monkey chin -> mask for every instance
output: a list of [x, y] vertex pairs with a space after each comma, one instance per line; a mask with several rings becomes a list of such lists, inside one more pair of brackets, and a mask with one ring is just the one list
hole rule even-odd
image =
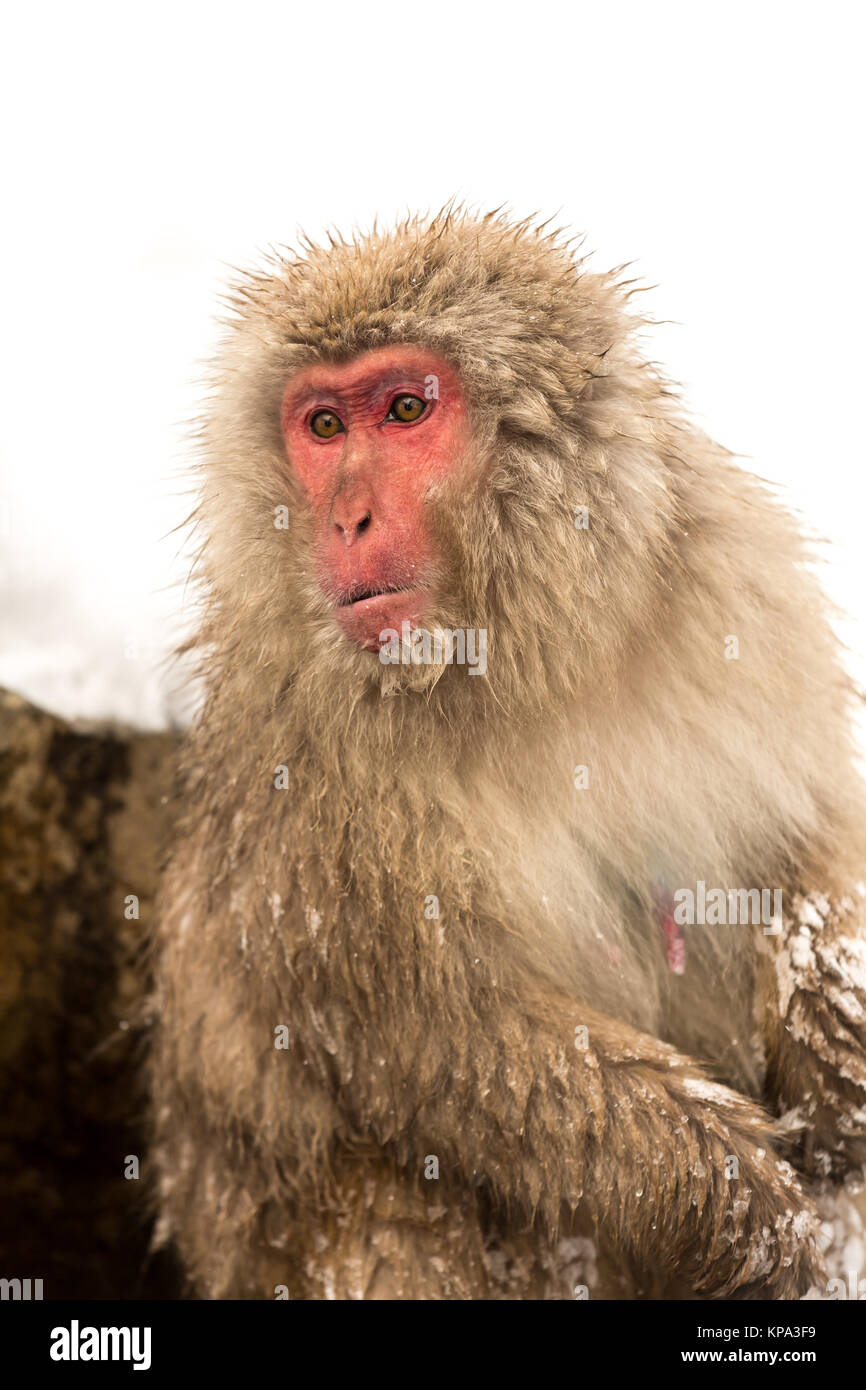
[[403, 622], [408, 622], [411, 628], [418, 627], [429, 605], [431, 596], [427, 590], [415, 588], [382, 593], [336, 608], [335, 614], [338, 624], [345, 635], [365, 650], [378, 653], [382, 646], [394, 632], [401, 634]]

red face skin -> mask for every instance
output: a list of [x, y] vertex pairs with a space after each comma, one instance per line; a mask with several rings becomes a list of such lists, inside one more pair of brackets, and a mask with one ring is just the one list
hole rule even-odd
[[[378, 650], [383, 629], [401, 630], [402, 621], [419, 626], [435, 590], [436, 563], [425, 515], [425, 502], [431, 487], [445, 479], [463, 457], [468, 431], [465, 401], [454, 370], [443, 359], [421, 347], [401, 346], [371, 350], [341, 365], [318, 364], [291, 377], [283, 399], [281, 419], [287, 455], [294, 473], [309, 501], [315, 521], [318, 580], [344, 633], [367, 650]], [[403, 396], [418, 397], [424, 404], [424, 412], [412, 423], [389, 417], [393, 402]], [[329, 438], [317, 437], [310, 424], [322, 410], [337, 417], [343, 429]]]

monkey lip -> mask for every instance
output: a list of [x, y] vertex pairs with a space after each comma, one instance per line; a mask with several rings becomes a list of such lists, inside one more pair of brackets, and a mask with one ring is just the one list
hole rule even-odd
[[343, 608], [354, 607], [358, 604], [369, 603], [376, 599], [384, 599], [398, 593], [407, 592], [403, 587], [354, 586], [339, 602], [338, 607]]
[[358, 587], [347, 594], [336, 606], [335, 613], [338, 624], [347, 636], [368, 650], [377, 651], [386, 639], [380, 635], [387, 630], [400, 632], [403, 621], [415, 625], [423, 608], [428, 591], [418, 588], [378, 588], [374, 586]]

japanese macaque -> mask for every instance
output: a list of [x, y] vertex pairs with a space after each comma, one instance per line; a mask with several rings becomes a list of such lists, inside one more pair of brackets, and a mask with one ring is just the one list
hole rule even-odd
[[156, 939], [152, 1076], [160, 1240], [175, 1243], [194, 1291], [210, 1298], [549, 1298], [605, 1295], [794, 1298], [824, 1281], [809, 1179], [833, 1179], [866, 1160], [866, 965], [861, 784], [853, 767], [851, 689], [799, 528], [766, 488], [695, 428], [642, 350], [628, 284], [588, 269], [560, 238], [528, 224], [450, 209], [435, 218], [282, 257], [238, 286], [201, 432], [202, 619], [197, 642], [206, 697], [184, 753], [181, 821], [164, 883]]

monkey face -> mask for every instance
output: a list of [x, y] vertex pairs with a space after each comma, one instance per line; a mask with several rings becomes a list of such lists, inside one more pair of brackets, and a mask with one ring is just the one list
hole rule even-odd
[[403, 621], [419, 627], [441, 579], [441, 565], [425, 510], [439, 486], [462, 459], [467, 443], [467, 412], [457, 373], [443, 358], [421, 347], [399, 346], [367, 351], [342, 364], [316, 364], [292, 376], [282, 401], [281, 422], [288, 462], [312, 512], [318, 582], [344, 634], [367, 650], [377, 650], [385, 629], [400, 630]]

